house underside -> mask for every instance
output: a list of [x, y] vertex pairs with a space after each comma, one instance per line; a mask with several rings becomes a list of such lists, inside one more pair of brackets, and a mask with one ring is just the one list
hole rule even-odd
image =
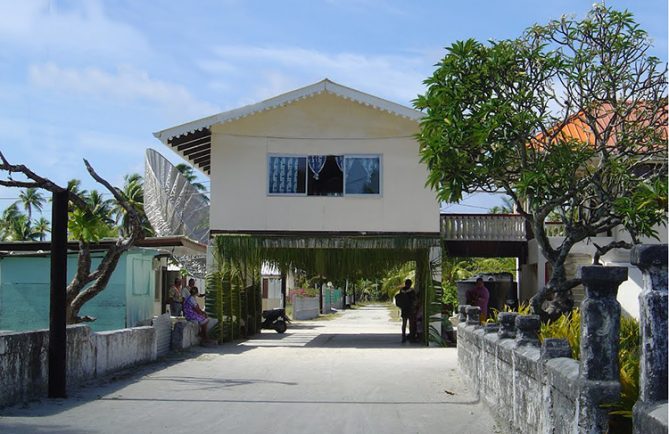
[[426, 344], [430, 321], [440, 321], [441, 305], [440, 267], [441, 255], [440, 238], [438, 233], [403, 233], [319, 232], [280, 232], [276, 231], [242, 232], [213, 231], [211, 246], [214, 262], [211, 285], [221, 283], [207, 301], [208, 309], [215, 313], [220, 322], [218, 339], [224, 341], [258, 332], [261, 323], [259, 269], [263, 263], [271, 263], [285, 274], [288, 270], [300, 270], [311, 276], [320, 276], [322, 281], [333, 280], [342, 281], [380, 274], [390, 268], [412, 261], [416, 262], [416, 287], [419, 293], [419, 312], [426, 320], [422, 321], [421, 330]]

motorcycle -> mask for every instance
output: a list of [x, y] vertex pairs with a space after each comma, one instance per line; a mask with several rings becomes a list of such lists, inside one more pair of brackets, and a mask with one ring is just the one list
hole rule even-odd
[[262, 312], [262, 316], [264, 320], [261, 325], [262, 328], [267, 329], [274, 329], [278, 333], [283, 333], [287, 330], [287, 325], [290, 321], [283, 308], [276, 308], [278, 309], [266, 310]]

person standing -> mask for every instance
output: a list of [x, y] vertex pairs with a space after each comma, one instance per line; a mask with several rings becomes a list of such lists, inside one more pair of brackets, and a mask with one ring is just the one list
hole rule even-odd
[[476, 283], [474, 287], [470, 288], [466, 291], [466, 296], [467, 304], [474, 306], [478, 306], [480, 309], [480, 321], [485, 322], [487, 318], [487, 314], [489, 299], [489, 291], [484, 285], [483, 279], [479, 276], [476, 280]]
[[[183, 308], [183, 302], [185, 298], [182, 289], [182, 282], [181, 278], [175, 278], [174, 283], [170, 288], [168, 292], [168, 299], [170, 303], [170, 311], [172, 316], [181, 316]], [[189, 293], [186, 295], [190, 295]]]
[[395, 304], [401, 310], [402, 324], [402, 343], [406, 342], [406, 331], [407, 321], [409, 324], [409, 339], [413, 340], [417, 338], [416, 323], [416, 305], [417, 295], [415, 290], [412, 286], [412, 282], [409, 278], [405, 280], [405, 285], [395, 297]]

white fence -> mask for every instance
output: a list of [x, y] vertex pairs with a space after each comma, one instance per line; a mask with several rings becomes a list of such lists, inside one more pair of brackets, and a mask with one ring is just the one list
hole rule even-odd
[[501, 214], [441, 214], [441, 233], [445, 240], [450, 241], [526, 241], [525, 219], [519, 215]]

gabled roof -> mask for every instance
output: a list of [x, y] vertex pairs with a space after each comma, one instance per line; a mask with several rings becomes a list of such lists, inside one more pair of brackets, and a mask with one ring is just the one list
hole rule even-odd
[[414, 109], [343, 86], [326, 79], [314, 84], [250, 105], [224, 112], [160, 131], [154, 133], [155, 137], [181, 155], [206, 174], [210, 174], [211, 126], [221, 124], [243, 118], [264, 111], [287, 105], [297, 101], [323, 93], [328, 93], [393, 115], [412, 120], [418, 121], [423, 117], [423, 113]]

